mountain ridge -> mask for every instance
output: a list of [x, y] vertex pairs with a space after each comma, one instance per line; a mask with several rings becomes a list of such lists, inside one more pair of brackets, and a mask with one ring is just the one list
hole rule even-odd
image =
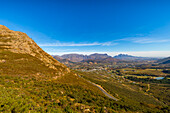
[[161, 64], [170, 64], [170, 57], [166, 57], [168, 58], [165, 58], [158, 60], [158, 63]]
[[58, 59], [57, 57], [60, 57], [59, 61], [60, 60], [62, 59], [60, 58], [65, 59], [66, 59], [72, 62], [81, 62], [89, 60], [96, 60], [100, 61], [98, 60], [103, 60], [107, 59], [108, 62], [110, 57], [110, 61], [146, 61], [146, 60], [150, 61], [154, 60], [158, 60], [160, 58], [145, 57], [134, 56], [126, 54], [119, 54], [115, 56], [112, 56], [114, 57], [107, 55], [109, 54], [103, 54], [95, 53], [93, 54], [88, 55], [78, 54], [65, 54], [60, 56], [58, 55], [53, 55], [54, 59], [56, 56], [56, 59]]
[[135, 60], [158, 60], [159, 58], [145, 57], [136, 56], [125, 54], [119, 54], [115, 56], [114, 57], [114, 58], [122, 60], [126, 60], [130, 61]]
[[60, 56], [56, 55], [53, 55], [54, 59], [55, 57], [59, 57], [63, 59], [67, 59], [73, 62], [80, 62], [84, 60], [91, 59], [96, 59], [97, 60], [107, 58], [108, 58], [112, 57], [106, 54], [101, 54], [95, 53], [93, 54], [88, 55], [78, 54], [65, 54]]
[[[43, 62], [45, 65], [46, 66], [50, 68], [58, 71], [58, 72], [62, 70], [65, 73], [69, 73], [70, 71], [69, 67], [68, 69], [64, 64], [62, 64], [55, 59], [50, 55], [41, 49], [26, 33], [23, 33], [18, 31], [14, 31], [9, 29], [5, 26], [4, 25], [0, 25], [0, 51], [1, 53], [5, 51], [11, 52], [17, 54], [26, 54], [31, 55], [31, 56], [36, 58]], [[65, 75], [61, 73], [60, 73], [60, 75]]]

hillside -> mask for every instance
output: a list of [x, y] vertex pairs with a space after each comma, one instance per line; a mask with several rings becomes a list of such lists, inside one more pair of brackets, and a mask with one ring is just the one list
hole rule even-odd
[[55, 58], [57, 60], [62, 60], [63, 58], [57, 55], [54, 55], [53, 58]]
[[0, 101], [0, 112], [61, 112], [83, 112], [88, 109], [89, 110], [97, 112], [103, 109], [103, 105], [107, 106], [107, 110], [111, 111], [115, 111], [117, 109], [112, 109], [107, 103], [116, 103], [108, 98], [97, 88], [83, 79], [79, 78], [77, 75], [70, 71], [70, 69], [56, 60], [51, 56], [43, 51], [35, 42], [24, 33], [10, 30], [6, 27], [0, 24], [0, 96], [1, 94]]
[[[36, 67], [36, 65], [41, 65], [39, 66], [45, 67], [52, 72], [53, 71], [55, 71], [55, 74], [52, 75], [57, 76], [63, 75], [70, 72], [69, 68], [68, 68], [64, 65], [60, 63], [51, 56], [45, 52], [30, 38], [24, 33], [16, 31], [9, 30], [8, 28], [2, 25], [0, 25], [0, 45], [1, 61], [0, 59], [1, 65], [1, 72], [6, 73], [10, 73], [15, 74], [13, 68], [16, 68], [14, 69], [19, 71], [17, 72], [16, 73], [17, 75], [20, 70], [24, 70], [23, 74], [31, 73], [32, 74], [39, 73], [40, 71], [42, 72], [45, 70], [43, 69], [38, 69], [38, 67]], [[32, 65], [35, 65], [35, 69]], [[34, 69], [35, 73], [31, 71], [33, 71]]]
[[158, 60], [158, 63], [163, 64], [170, 64], [170, 57], [169, 57], [162, 59]]
[[71, 64], [76, 62], [73, 62], [67, 59], [65, 59], [57, 55], [54, 55], [56, 56], [52, 56], [61, 63], [65, 65]]

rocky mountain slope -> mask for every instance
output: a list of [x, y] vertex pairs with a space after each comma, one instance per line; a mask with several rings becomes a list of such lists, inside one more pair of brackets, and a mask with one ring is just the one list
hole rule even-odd
[[[4, 65], [10, 61], [10, 59], [12, 64], [18, 66], [16, 65], [20, 62], [20, 64], [21, 62], [24, 70], [24, 68], [24, 63], [20, 61], [31, 61], [30, 62], [30, 64], [33, 63], [32, 59], [37, 59], [33, 61], [35, 62], [35, 61], [39, 62], [50, 70], [54, 70], [57, 76], [63, 75], [70, 72], [69, 68], [67, 68], [67, 67], [56, 60], [50, 55], [45, 52], [30, 38], [24, 33], [18, 31], [14, 31], [10, 30], [6, 27], [2, 25], [0, 25], [0, 55], [1, 53], [0, 63]], [[34, 70], [36, 69], [32, 69], [29, 66], [30, 70]], [[8, 64], [8, 66], [6, 68], [10, 69]], [[3, 68], [0, 70], [3, 71]], [[28, 68], [29, 67], [25, 67], [26, 68]], [[2, 62], [7, 62], [5, 63]], [[26, 70], [28, 69], [25, 69]]]

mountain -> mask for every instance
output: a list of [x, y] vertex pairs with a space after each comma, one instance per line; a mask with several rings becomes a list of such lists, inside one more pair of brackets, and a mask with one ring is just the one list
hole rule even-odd
[[102, 54], [94, 53], [96, 54], [92, 54], [88, 56], [88, 59], [94, 59], [98, 60], [107, 58], [111, 58], [111, 56], [109, 56], [106, 54]]
[[60, 62], [61, 63], [65, 65], [75, 63], [70, 60], [66, 59], [65, 59], [60, 56], [56, 55], [54, 55], [53, 58], [54, 58]]
[[113, 57], [121, 59], [122, 57], [122, 59], [127, 58], [131, 58], [135, 57], [127, 54], [120, 54], [116, 56]]
[[64, 59], [58, 55], [55, 55], [52, 57], [59, 61], [60, 60]]
[[[2, 25], [0, 25], [0, 51], [1, 55], [0, 58], [1, 58], [0, 62], [5, 62], [0, 70], [4, 73], [8, 73], [13, 72], [13, 68], [18, 69], [19, 72], [25, 74], [29, 73], [33, 74], [37, 73], [41, 71], [42, 72], [44, 71], [43, 69], [41, 70], [40, 67], [50, 71], [55, 71], [55, 74], [52, 75], [57, 76], [63, 75], [70, 72], [69, 68], [67, 68], [67, 67], [56, 60], [51, 56], [45, 52], [30, 38], [24, 33], [18, 31], [14, 31], [10, 30], [6, 27]], [[32, 66], [32, 65], [36, 66], [37, 64], [39, 67], [39, 69]], [[20, 70], [25, 70], [22, 72], [20, 72]], [[30, 70], [32, 72], [26, 72]], [[12, 74], [18, 74], [16, 73], [18, 72], [14, 73]], [[26, 64], [30, 63], [29, 64], [29, 65]]]
[[169, 57], [162, 59], [158, 60], [158, 63], [163, 64], [170, 64], [170, 57]]
[[133, 60], [141, 61], [144, 60], [150, 60], [148, 61], [154, 60], [158, 60], [159, 58], [146, 57], [142, 57], [134, 56], [126, 54], [120, 54], [115, 56], [114, 57], [114, 58], [122, 60], [132, 61]]
[[67, 54], [60, 56], [64, 59], [67, 59], [73, 62], [79, 62], [85, 59], [88, 59], [88, 56], [87, 55], [75, 54]]
[[[67, 59], [73, 62], [81, 62], [81, 61], [89, 59], [93, 60], [97, 60], [101, 59], [99, 60], [107, 58], [111, 58], [111, 56], [109, 56], [106, 54], [100, 54], [96, 53], [94, 54], [89, 55], [75, 54], [67, 54], [60, 56], [60, 58], [65, 59]], [[56, 56], [56, 60], [57, 58], [58, 60], [58, 55], [56, 55], [52, 57], [54, 57], [55, 58], [55, 56]]]
[[[126, 54], [120, 54], [113, 57], [110, 56], [106, 54], [101, 54], [95, 53], [90, 55], [74, 54], [65, 54], [61, 56], [56, 55], [52, 56], [56, 59], [61, 61], [61, 59], [66, 59], [72, 62], [89, 62], [91, 60], [93, 62], [100, 62], [115, 61], [113, 62], [118, 61], [152, 61], [160, 59], [158, 58], [146, 57], [142, 57], [134, 56]], [[102, 60], [106, 60], [108, 61], [103, 61]]]

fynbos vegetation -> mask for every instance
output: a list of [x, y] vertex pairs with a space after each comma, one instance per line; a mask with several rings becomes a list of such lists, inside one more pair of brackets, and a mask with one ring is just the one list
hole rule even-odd
[[[51, 113], [52, 112], [59, 113], [64, 112], [68, 113], [85, 112], [98, 112], [102, 113], [127, 112], [158, 112], [167, 113], [169, 112], [168, 89], [169, 80], [167, 70], [142, 70], [138, 73], [138, 69], [118, 69], [114, 69], [111, 67], [107, 67], [107, 62], [103, 62], [103, 66], [99, 63], [86, 63], [86, 65], [82, 62], [75, 64], [72, 62], [68, 62], [68, 66], [75, 70], [71, 70], [64, 65], [60, 63], [51, 56], [44, 52], [33, 40], [23, 33], [10, 30], [4, 26], [0, 25], [0, 96], [0, 112], [47, 112]], [[154, 82], [157, 80], [148, 81], [143, 78], [138, 78], [145, 75], [150, 77], [161, 76], [167, 78], [161, 82]], [[114, 97], [118, 99], [118, 102], [108, 97], [97, 87], [92, 83], [95, 83], [99, 85], [106, 91]], [[161, 91], [164, 95], [160, 95]], [[73, 63], [70, 66], [69, 63]], [[76, 68], [80, 66], [82, 68]], [[161, 84], [154, 84], [159, 83]]]

